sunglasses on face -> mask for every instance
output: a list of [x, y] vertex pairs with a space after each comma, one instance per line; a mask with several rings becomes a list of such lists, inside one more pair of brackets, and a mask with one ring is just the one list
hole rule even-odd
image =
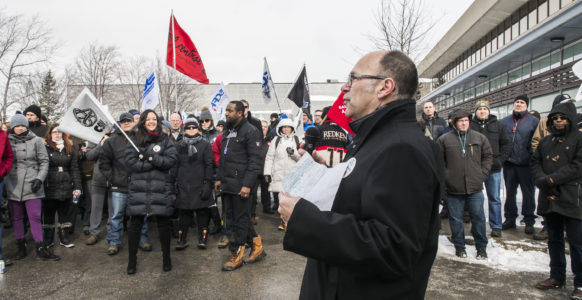
[[191, 130], [196, 129], [199, 127], [193, 126], [188, 126], [184, 128], [187, 130]]
[[212, 121], [210, 120], [203, 120], [200, 122], [205, 123], [209, 123]]
[[567, 117], [563, 115], [555, 115], [557, 116], [553, 116], [552, 115], [551, 120], [555, 121], [558, 120], [567, 120]]

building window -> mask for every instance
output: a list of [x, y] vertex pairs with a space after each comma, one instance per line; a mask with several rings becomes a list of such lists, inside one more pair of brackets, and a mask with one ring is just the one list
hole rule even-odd
[[558, 11], [560, 8], [560, 0], [549, 0], [549, 15], [551, 15]]
[[549, 2], [545, 1], [538, 6], [538, 23], [543, 21], [544, 20], [548, 17], [548, 3]]
[[535, 9], [529, 13], [528, 20], [528, 29], [530, 29], [537, 25], [537, 9]]
[[472, 88], [467, 90], [464, 93], [464, 97], [463, 101], [467, 101], [475, 97], [475, 90]]
[[558, 50], [550, 54], [550, 68], [553, 69], [554, 69], [560, 66], [561, 64], [561, 52], [562, 51]]
[[504, 45], [509, 43], [510, 42], [512, 37], [511, 33], [512, 29], [511, 27], [510, 27], [505, 30], [504, 43]]
[[563, 63], [565, 64], [573, 62], [581, 58], [582, 58], [582, 40], [572, 44], [571, 44], [564, 48], [563, 53]]
[[503, 33], [499, 34], [499, 35], [497, 39], [497, 47], [498, 45], [497, 49], [498, 49], [502, 48], [504, 44], [504, 40]]
[[476, 86], [475, 90], [476, 96], [479, 96], [485, 94], [489, 92], [489, 82], [487, 81], [483, 83], [477, 86]]
[[549, 70], [550, 68], [550, 55], [546, 55], [542, 57], [533, 61], [532, 64], [532, 76], [535, 75], [542, 73]]
[[490, 85], [490, 91], [493, 91], [500, 88], [505, 87], [507, 84], [507, 74], [503, 74], [491, 80]]
[[520, 81], [522, 74], [522, 68], [520, 67], [518, 68], [513, 70], [508, 73], [508, 77], [510, 85], [511, 84]]
[[531, 77], [531, 64], [529, 63], [527, 63], [522, 66], [522, 75], [521, 80], [524, 80]]

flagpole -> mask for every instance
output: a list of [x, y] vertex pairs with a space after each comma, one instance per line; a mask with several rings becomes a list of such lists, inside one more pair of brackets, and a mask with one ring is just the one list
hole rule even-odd
[[172, 25], [172, 35], [173, 55], [173, 62], [175, 73], [174, 78], [175, 98], [175, 110], [177, 113], [178, 109], [177, 84], [177, 77], [176, 62], [176, 58], [175, 39], [175, 32], [174, 25], [175, 21], [173, 13], [173, 8], [171, 13]]
[[134, 148], [139, 154], [140, 152], [140, 151], [137, 147], [125, 132], [126, 131], [123, 131], [117, 122], [112, 123], [115, 125], [126, 138], [129, 142]]
[[[267, 67], [269, 78], [273, 84], [273, 92], [278, 105], [279, 110], [279, 114], [283, 113], [282, 112], [282, 109], [281, 109], [275, 89], [274, 82], [272, 79], [272, 78], [269, 67], [268, 68], [268, 63], [266, 59], [266, 57], [264, 57], [265, 65], [266, 63]], [[268, 85], [268, 82], [267, 83]]]

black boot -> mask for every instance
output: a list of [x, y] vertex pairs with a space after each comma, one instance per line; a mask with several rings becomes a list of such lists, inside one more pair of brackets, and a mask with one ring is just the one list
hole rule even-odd
[[25, 239], [18, 239], [16, 240], [17, 246], [17, 253], [14, 259], [16, 260], [20, 260], [25, 258], [27, 256], [26, 245]]
[[170, 249], [171, 231], [168, 223], [168, 226], [164, 225], [160, 225], [160, 220], [158, 220], [158, 227], [159, 237], [161, 245], [163, 257], [163, 271], [166, 272], [171, 271], [172, 267], [170, 253]]
[[43, 229], [43, 239], [46, 247], [49, 248], [53, 247], [54, 245], [54, 239], [55, 229], [53, 228], [48, 228]]
[[66, 230], [62, 228], [59, 228], [58, 233], [59, 238], [60, 242], [60, 245], [69, 248], [74, 247], [74, 244], [69, 240], [68, 235]]
[[210, 230], [209, 235], [213, 235], [221, 233], [222, 229], [221, 220], [218, 208], [217, 206], [213, 206], [211, 207], [210, 208], [210, 213], [211, 219], [214, 224], [214, 226], [212, 230]]
[[198, 248], [201, 249], [206, 249], [207, 245], [206, 245], [207, 243], [208, 229], [206, 228], [201, 229], [203, 230], [199, 230], [199, 235]]
[[127, 273], [128, 275], [132, 275], [136, 273], [137, 256], [138, 246], [139, 241], [141, 233], [141, 228], [132, 228], [136, 227], [132, 222], [127, 232], [128, 240], [128, 250], [129, 256], [128, 260]]
[[184, 230], [179, 230], [178, 233], [178, 241], [176, 247], [175, 245], [175, 249], [179, 251], [182, 250], [183, 250], [189, 246], [187, 239], [188, 227], [185, 227]]
[[47, 248], [46, 247], [43, 242], [38, 242], [35, 244], [36, 250], [36, 258], [45, 261], [56, 261], [60, 260], [60, 257], [54, 254]]

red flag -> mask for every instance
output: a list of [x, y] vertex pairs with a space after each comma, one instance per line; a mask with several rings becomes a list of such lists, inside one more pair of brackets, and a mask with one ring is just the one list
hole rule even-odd
[[331, 120], [336, 123], [342, 128], [348, 131], [351, 135], [355, 135], [349, 126], [349, 124], [352, 120], [352, 118], [347, 117], [345, 113], [346, 109], [343, 98], [344, 93], [342, 92], [329, 110], [327, 116]]
[[[210, 83], [207, 77], [205, 69], [200, 56], [194, 44], [188, 35], [179, 25], [174, 16], [172, 14], [170, 24], [167, 51], [167, 65], [174, 67], [174, 45], [176, 55], [175, 68], [182, 73], [202, 83], [206, 84]], [[173, 27], [175, 31], [173, 35]], [[172, 40], [174, 37], [174, 43]]]

